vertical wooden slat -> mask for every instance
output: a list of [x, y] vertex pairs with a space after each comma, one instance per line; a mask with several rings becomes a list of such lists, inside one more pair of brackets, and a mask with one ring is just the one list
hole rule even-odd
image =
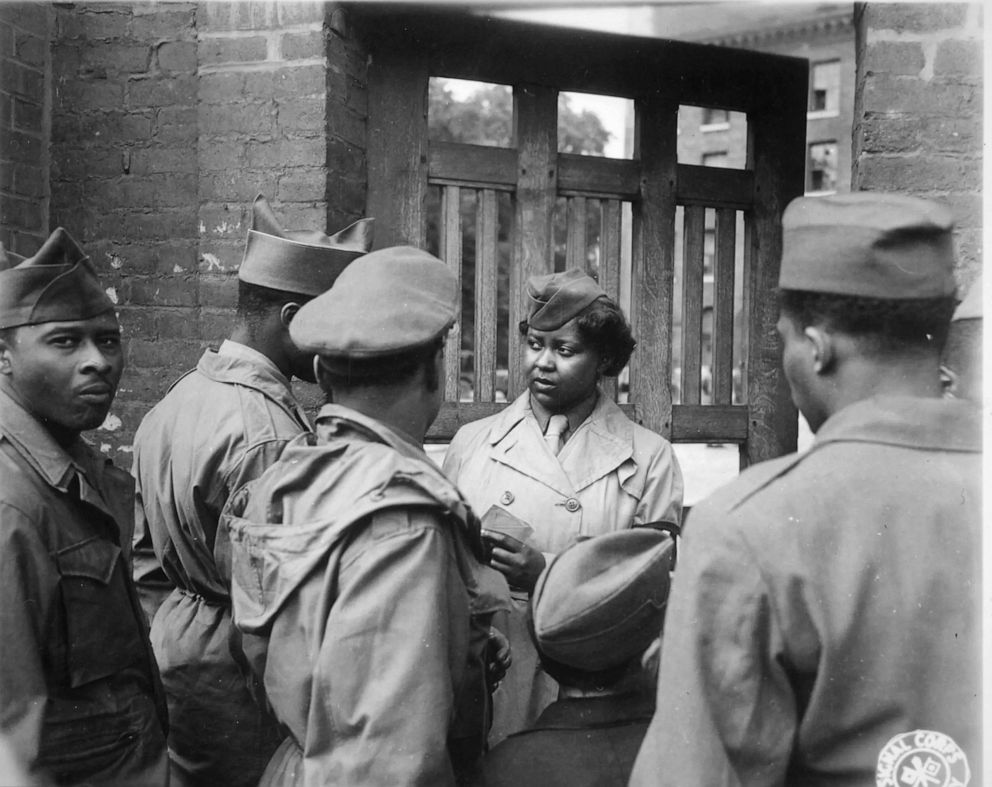
[[[450, 266], [457, 276], [460, 290], [462, 278], [462, 236], [460, 222], [460, 188], [456, 186], [446, 186], [441, 188], [441, 226], [439, 234], [439, 256]], [[459, 401], [461, 333], [461, 322], [459, 318], [448, 335], [445, 347], [445, 401]]]
[[781, 217], [787, 203], [803, 193], [805, 170], [805, 121], [802, 102], [807, 90], [808, 64], [798, 64], [792, 68], [779, 70], [776, 90], [768, 95], [768, 104], [748, 116], [748, 166], [755, 171], [755, 204], [751, 213], [747, 265], [749, 269], [748, 294], [748, 386], [749, 430], [745, 461], [751, 465], [796, 450], [798, 427], [797, 415], [781, 365], [781, 341], [776, 330], [778, 316], [777, 287], [782, 245]]
[[424, 206], [427, 190], [428, 154], [428, 64], [426, 50], [412, 47], [406, 50], [384, 47], [377, 51], [368, 68], [368, 91], [367, 150], [368, 196], [366, 214], [376, 218], [375, 248], [404, 244], [424, 247], [426, 230]]
[[577, 196], [567, 198], [566, 268], [577, 268], [586, 271], [586, 232], [587, 210], [586, 198]]
[[682, 285], [681, 404], [701, 404], [701, 372], [704, 240], [705, 228], [705, 208], [698, 206], [685, 206], [684, 219]]
[[640, 199], [633, 208], [631, 289], [632, 295], [631, 319], [639, 345], [630, 370], [630, 401], [637, 406], [644, 425], [668, 437], [671, 432], [671, 392], [669, 383], [671, 368], [672, 306], [674, 286], [674, 229], [677, 156], [676, 151], [678, 101], [656, 95], [636, 103], [635, 154], [642, 162]]
[[736, 238], [736, 210], [728, 208], [718, 208], [716, 214], [714, 275], [713, 344], [712, 376], [713, 382], [713, 403], [718, 404], [731, 404], [733, 387], [734, 305], [734, 285]]
[[[615, 302], [620, 303], [621, 222], [621, 204], [619, 200], [602, 200], [601, 206], [600, 261], [600, 269], [599, 284]], [[617, 378], [606, 378], [603, 382], [603, 388], [607, 395], [616, 400], [618, 391]]]
[[495, 398], [497, 329], [497, 199], [495, 190], [485, 189], [480, 191], [477, 215], [475, 275], [476, 306], [475, 321], [475, 401], [492, 402]]
[[517, 85], [514, 90], [514, 136], [518, 159], [513, 235], [514, 240], [510, 276], [509, 318], [510, 324], [508, 398], [513, 399], [523, 388], [522, 350], [516, 326], [525, 315], [524, 306], [526, 280], [531, 276], [551, 272], [553, 268], [552, 222], [557, 188], [557, 92], [554, 88], [536, 85]]

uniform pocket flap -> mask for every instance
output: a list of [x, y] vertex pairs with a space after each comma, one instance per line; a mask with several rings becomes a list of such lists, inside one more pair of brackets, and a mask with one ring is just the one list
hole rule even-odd
[[98, 537], [94, 537], [73, 545], [56, 553], [55, 557], [59, 572], [63, 576], [83, 577], [94, 580], [104, 585], [109, 584], [121, 551], [117, 545]]

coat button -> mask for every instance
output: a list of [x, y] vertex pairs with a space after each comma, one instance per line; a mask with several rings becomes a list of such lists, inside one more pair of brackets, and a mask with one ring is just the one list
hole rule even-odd
[[581, 503], [577, 499], [573, 498], [569, 498], [565, 503], [565, 507], [568, 512], [573, 513], [577, 512], [581, 507]]
[[509, 491], [505, 491], [500, 498], [500, 503], [503, 505], [509, 505], [513, 503], [515, 498], [513, 494]]

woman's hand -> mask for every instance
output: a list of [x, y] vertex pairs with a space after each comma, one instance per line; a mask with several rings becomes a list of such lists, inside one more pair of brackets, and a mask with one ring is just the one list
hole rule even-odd
[[539, 576], [545, 567], [546, 562], [542, 553], [519, 540], [499, 532], [483, 529], [481, 535], [491, 547], [491, 556], [489, 564], [505, 576], [510, 586], [516, 588], [532, 592]]

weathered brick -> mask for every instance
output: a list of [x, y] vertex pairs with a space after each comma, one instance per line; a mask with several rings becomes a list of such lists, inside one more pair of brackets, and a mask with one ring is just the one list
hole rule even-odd
[[980, 228], [983, 223], [983, 201], [982, 194], [950, 194], [936, 198], [950, 209], [954, 217], [957, 228], [972, 229]]
[[130, 172], [135, 175], [146, 175], [156, 173], [192, 173], [196, 171], [197, 162], [195, 157], [191, 155], [189, 150], [183, 146], [178, 147], [138, 149], [132, 152]]
[[54, 82], [72, 81], [79, 77], [80, 67], [82, 60], [82, 52], [84, 45], [79, 43], [73, 44], [60, 39], [53, 44], [52, 67], [52, 74]]
[[124, 86], [119, 82], [108, 80], [77, 80], [60, 85], [55, 91], [56, 105], [66, 107], [97, 107], [107, 110], [123, 105]]
[[119, 207], [140, 206], [146, 208], [173, 208], [188, 207], [196, 202], [197, 194], [197, 180], [195, 174], [181, 174], [171, 172], [164, 174], [142, 176], [138, 175], [130, 175], [116, 179], [103, 189], [104, 198], [109, 202]]
[[306, 96], [323, 95], [325, 91], [325, 74], [326, 70], [324, 66], [315, 64], [304, 66], [288, 66], [281, 69], [275, 76], [275, 88], [281, 96]]
[[278, 12], [278, 22], [280, 26], [297, 25], [324, 21], [327, 10], [324, 3], [314, 2], [291, 2], [287, 0], [283, 0], [277, 4]]
[[63, 35], [68, 38], [80, 37], [90, 41], [109, 40], [124, 37], [127, 33], [131, 15], [127, 12], [108, 6], [91, 5], [75, 7], [73, 15], [63, 17], [67, 24], [63, 29]]
[[865, 111], [902, 113], [921, 115], [961, 115], [974, 110], [980, 97], [980, 90], [973, 86], [956, 84], [938, 84], [911, 77], [899, 77], [884, 75], [871, 75], [866, 79], [863, 94], [863, 107]]
[[44, 225], [44, 217], [41, 204], [37, 200], [29, 199], [21, 199], [11, 195], [7, 195], [0, 202], [0, 223], [5, 225], [14, 226], [28, 230], [41, 230]]
[[247, 146], [247, 163], [250, 168], [271, 169], [300, 166], [322, 166], [326, 160], [326, 142], [322, 139], [280, 139], [269, 142], [259, 141]]
[[208, 111], [203, 107], [199, 113], [198, 122], [202, 133], [208, 135], [220, 135], [232, 133], [248, 137], [267, 136], [272, 134], [275, 128], [275, 110], [271, 105], [239, 104], [237, 105], [227, 105], [217, 111]]
[[10, 11], [16, 11], [16, 24], [20, 28], [46, 39], [50, 33], [49, 28], [51, 7], [47, 4], [22, 2]]
[[194, 367], [202, 353], [202, 347], [198, 341], [179, 339], [177, 340], [160, 338], [153, 341], [134, 339], [129, 344], [126, 360], [128, 366], [138, 368], [160, 368], [164, 367], [179, 370], [188, 369]]
[[[207, 104], [214, 103], [237, 102], [243, 101], [245, 97], [245, 74], [238, 72], [218, 72], [216, 73], [205, 73], [200, 76], [199, 89], [199, 99], [201, 103]], [[248, 95], [254, 95], [249, 91]]]
[[91, 111], [78, 117], [70, 132], [75, 136], [66, 140], [72, 146], [79, 144], [91, 145], [95, 148], [128, 145], [151, 138], [152, 116], [150, 109], [143, 112], [124, 112], [116, 110], [111, 112]]
[[176, 105], [189, 106], [196, 103], [196, 78], [191, 75], [182, 75], [168, 78], [156, 78], [134, 79], [128, 81], [128, 106], [133, 107], [151, 107]]
[[280, 38], [280, 52], [283, 59], [290, 60], [322, 57], [325, 53], [325, 41], [323, 31], [308, 31], [300, 33], [294, 32], [283, 34]]
[[892, 30], [898, 32], [931, 33], [950, 28], [961, 26], [965, 22], [968, 11], [968, 3], [869, 3], [865, 8], [867, 24], [874, 30]]
[[[224, 31], [242, 29], [250, 29], [250, 21], [246, 13], [242, 21], [235, 13], [238, 7], [245, 4], [237, 2], [215, 2], [209, 1], [199, 3], [196, 16], [197, 27], [202, 32]], [[243, 28], [238, 26], [243, 23]]]
[[240, 168], [222, 170], [209, 174], [203, 174], [200, 179], [199, 192], [200, 199], [207, 202], [236, 202], [247, 198], [251, 195], [271, 189], [272, 179], [270, 173], [249, 171]]
[[155, 277], [129, 277], [125, 279], [122, 296], [128, 305], [174, 306], [194, 306], [198, 304], [199, 279], [194, 274], [174, 275]]
[[154, 251], [156, 263], [159, 270], [164, 273], [176, 273], [196, 270], [198, 255], [198, 241], [192, 240], [186, 240], [182, 241], [174, 239], [168, 242], [157, 244]]
[[208, 140], [201, 137], [198, 144], [197, 157], [198, 166], [204, 171], [228, 170], [246, 166], [246, 143], [234, 140]]
[[196, 108], [186, 107], [164, 107], [157, 110], [154, 127], [154, 136], [157, 143], [167, 145], [172, 145], [178, 143], [194, 143], [198, 136], [198, 114]]
[[323, 201], [325, 193], [328, 174], [326, 168], [322, 167], [302, 168], [294, 170], [290, 173], [279, 177], [276, 199], [281, 202], [304, 202]]
[[5, 61], [4, 66], [4, 79], [5, 87], [12, 92], [18, 93], [32, 100], [38, 100], [44, 93], [44, 76], [42, 72], [13, 61]]
[[866, 52], [864, 67], [874, 73], [886, 73], [900, 75], [919, 75], [925, 64], [925, 57], [921, 43], [917, 42], [891, 41], [879, 41], [868, 45]]
[[323, 131], [325, 124], [325, 114], [326, 102], [323, 97], [301, 98], [289, 98], [276, 104], [279, 128], [284, 131], [311, 130]]
[[936, 155], [894, 156], [864, 155], [859, 162], [860, 184], [869, 184], [872, 190], [906, 191], [912, 193], [924, 193], [936, 191], [976, 191], [981, 188], [982, 175], [980, 166], [969, 160]]
[[131, 213], [124, 215], [123, 232], [125, 237], [132, 237], [168, 240], [189, 237], [193, 234], [195, 222], [191, 211], [174, 212], [162, 210], [151, 213]]
[[105, 72], [130, 73], [143, 73], [148, 71], [152, 49], [146, 44], [111, 42], [92, 43], [81, 51], [81, 67], [93, 73]]
[[951, 39], [942, 41], [938, 44], [933, 72], [937, 75], [964, 74], [979, 77], [982, 71], [983, 46], [981, 40], [956, 40]]
[[920, 119], [920, 134], [935, 151], [943, 153], [970, 153], [978, 156], [982, 150], [981, 127], [981, 115], [977, 113], [970, 117], [957, 117], [935, 116]]
[[32, 101], [28, 101], [18, 97], [13, 97], [13, 104], [14, 111], [13, 116], [14, 126], [21, 130], [38, 133], [42, 130], [43, 109], [40, 105]]
[[244, 90], [246, 95], [258, 100], [270, 99], [276, 97], [277, 93], [276, 77], [277, 75], [274, 70], [266, 70], [262, 71], [249, 71], [244, 73]]
[[238, 281], [236, 276], [232, 274], [222, 275], [215, 275], [203, 274], [200, 281], [200, 304], [204, 307], [215, 307], [234, 308], [237, 303]]
[[160, 69], [173, 72], [184, 71], [195, 71], [197, 66], [197, 46], [195, 42], [189, 41], [182, 41], [178, 42], [166, 42], [157, 47], [158, 63]]
[[367, 137], [367, 122], [365, 116], [360, 116], [348, 109], [338, 108], [334, 111], [328, 113], [328, 133], [337, 137], [352, 145], [364, 145]]
[[882, 114], [872, 113], [862, 122], [862, 151], [869, 153], [887, 153], [915, 151], [920, 145], [920, 123], [918, 118], [906, 116], [893, 117]]
[[[139, 15], [136, 10], [132, 23], [132, 34], [135, 39], [152, 42], [160, 40], [179, 40], [192, 38], [194, 34], [193, 27], [195, 16], [195, 10], [191, 8], [181, 9], [179, 3], [169, 3], [152, 6], [144, 6], [158, 9], [153, 13]], [[135, 9], [142, 8], [142, 3], [134, 3]]]
[[365, 162], [365, 151], [363, 147], [345, 142], [335, 138], [327, 139], [327, 168], [338, 177], [358, 177], [364, 172]]
[[267, 40], [263, 37], [251, 37], [249, 38], [213, 38], [201, 39], [198, 48], [198, 57], [201, 65], [211, 65], [223, 63], [261, 61], [267, 60]]
[[25, 32], [17, 32], [14, 36], [14, 53], [19, 60], [29, 65], [39, 68], [44, 68], [48, 47], [47, 39]]
[[230, 310], [218, 311], [204, 309], [200, 315], [200, 325], [202, 336], [206, 339], [214, 338], [218, 339], [228, 336], [233, 328], [236, 320], [235, 316]]
[[[16, 194], [27, 197], [36, 199], [44, 196], [46, 187], [44, 170], [33, 163], [18, 163], [8, 169], [13, 170], [14, 190]], [[9, 168], [3, 167], [4, 171]]]
[[42, 152], [42, 141], [39, 136], [15, 130], [5, 134], [3, 149], [3, 157], [19, 161], [35, 161], [40, 160]]
[[0, 15], [0, 59], [15, 57], [14, 30]]
[[197, 314], [194, 310], [170, 308], [171, 309], [157, 309], [154, 313], [154, 328], [156, 337], [174, 339], [194, 339], [199, 340], [202, 336]]
[[219, 238], [238, 239], [243, 238], [247, 229], [245, 211], [241, 205], [232, 203], [223, 203], [219, 204], [204, 204], [199, 207], [199, 223], [201, 234], [211, 238]]

